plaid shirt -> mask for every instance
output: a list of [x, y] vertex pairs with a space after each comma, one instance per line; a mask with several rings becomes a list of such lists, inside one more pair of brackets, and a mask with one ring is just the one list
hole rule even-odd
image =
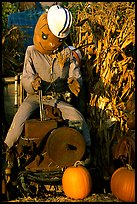
[[36, 2], [36, 8], [30, 9], [31, 10], [26, 10], [22, 12], [17, 12], [13, 13], [8, 16], [8, 23], [7, 27], [9, 28], [14, 25], [19, 27], [23, 33], [24, 35], [24, 45], [26, 49], [28, 46], [33, 44], [33, 37], [35, 26], [40, 16], [40, 15], [46, 10], [42, 8], [39, 2]]

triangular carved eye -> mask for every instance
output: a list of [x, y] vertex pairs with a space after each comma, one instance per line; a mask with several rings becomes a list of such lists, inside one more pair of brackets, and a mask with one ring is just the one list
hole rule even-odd
[[46, 40], [48, 38], [48, 34], [44, 34], [42, 31], [42, 39]]

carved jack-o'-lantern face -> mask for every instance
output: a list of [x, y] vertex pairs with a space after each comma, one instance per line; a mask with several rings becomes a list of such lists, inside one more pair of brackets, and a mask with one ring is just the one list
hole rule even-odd
[[33, 39], [34, 44], [36, 49], [43, 54], [52, 54], [54, 50], [55, 51], [62, 43], [63, 39], [57, 37], [50, 31], [47, 20], [47, 13], [43, 13], [39, 18], [37, 23], [35, 27]]

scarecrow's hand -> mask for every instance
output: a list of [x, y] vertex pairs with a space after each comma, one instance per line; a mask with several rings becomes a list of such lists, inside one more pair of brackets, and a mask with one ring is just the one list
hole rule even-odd
[[76, 78], [71, 77], [71, 78], [68, 79], [68, 84], [69, 88], [74, 95], [75, 93], [75, 96], [79, 96], [78, 95], [80, 91], [80, 87], [79, 83]]
[[32, 82], [32, 86], [35, 91], [37, 92], [38, 90], [41, 86], [41, 79], [37, 74], [36, 76]]

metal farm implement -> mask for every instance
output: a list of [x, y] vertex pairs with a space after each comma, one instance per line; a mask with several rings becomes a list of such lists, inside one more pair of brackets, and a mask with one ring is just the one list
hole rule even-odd
[[[20, 137], [18, 142], [14, 148], [14, 166], [11, 170], [7, 168], [5, 172], [4, 178], [6, 185], [4, 186], [6, 194], [8, 200], [12, 199], [13, 195], [17, 195], [25, 197], [29, 196], [31, 197], [42, 196], [42, 197], [46, 196], [48, 191], [46, 187], [47, 185], [54, 186], [55, 189], [54, 194], [59, 184], [61, 186], [62, 176], [65, 168], [69, 166], [74, 164], [77, 160], [81, 160], [85, 152], [85, 142], [82, 135], [81, 130], [82, 126], [80, 121], [67, 121], [62, 119], [60, 111], [57, 108], [49, 106], [44, 106], [42, 98], [42, 90], [39, 90], [40, 114], [40, 119], [30, 119], [25, 122], [24, 135]], [[46, 115], [47, 120], [45, 120], [44, 115]]]

